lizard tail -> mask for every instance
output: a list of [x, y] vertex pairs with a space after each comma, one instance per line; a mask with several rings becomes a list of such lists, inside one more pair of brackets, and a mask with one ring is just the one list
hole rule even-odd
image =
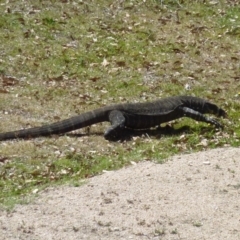
[[0, 141], [22, 138], [23, 139], [34, 138], [42, 136], [49, 136], [55, 134], [62, 134], [68, 132], [85, 127], [90, 125], [108, 120], [108, 112], [103, 110], [104, 109], [97, 109], [99, 110], [90, 111], [68, 119], [43, 126], [26, 129], [2, 133], [0, 133]]

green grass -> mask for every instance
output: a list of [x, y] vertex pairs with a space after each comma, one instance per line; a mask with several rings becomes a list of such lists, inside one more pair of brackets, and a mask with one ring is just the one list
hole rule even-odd
[[[171, 125], [177, 130], [170, 133], [153, 131], [146, 135], [135, 136], [131, 141], [121, 142], [109, 142], [103, 139], [102, 133], [108, 124], [100, 124], [87, 129], [78, 132], [88, 134], [81, 137], [67, 136], [0, 142], [0, 206], [9, 208], [18, 202], [25, 203], [40, 190], [50, 185], [65, 184], [79, 185], [80, 179], [84, 179], [100, 174], [105, 170], [113, 170], [143, 160], [151, 160], [161, 163], [168, 157], [180, 153], [189, 153], [222, 146], [232, 146], [239, 147], [240, 129], [239, 125], [240, 113], [239, 51], [240, 47], [240, 7], [232, 1], [165, 1], [90, 1], [75, 2], [63, 1], [35, 1], [12, 1], [0, 4], [0, 50], [1, 54], [0, 61], [0, 132], [40, 125], [69, 117], [105, 105], [120, 102], [148, 101], [167, 96], [183, 94], [207, 98], [228, 111], [229, 119], [221, 120], [225, 126], [223, 131], [216, 130], [210, 126], [187, 119], [176, 121]], [[190, 90], [186, 90], [186, 85], [190, 85]]]

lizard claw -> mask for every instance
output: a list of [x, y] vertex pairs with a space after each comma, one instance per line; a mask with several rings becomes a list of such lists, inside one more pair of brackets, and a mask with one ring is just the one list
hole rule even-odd
[[215, 124], [215, 127], [223, 129], [223, 125], [219, 123], [216, 119], [209, 119], [209, 123], [213, 124], [214, 126]]

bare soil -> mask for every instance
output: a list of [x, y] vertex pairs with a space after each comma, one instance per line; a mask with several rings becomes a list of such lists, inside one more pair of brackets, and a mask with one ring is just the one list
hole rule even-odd
[[240, 239], [240, 148], [222, 148], [186, 155], [175, 156], [163, 164], [158, 164], [148, 161], [141, 162], [117, 171], [108, 172], [90, 179], [84, 184], [79, 187], [63, 186], [44, 190], [30, 205], [19, 205], [11, 212], [0, 211], [0, 239], [46, 240], [75, 239], [160, 239], [164, 240], [191, 239], [212, 239], [223, 240], [229, 239], [233, 240]]

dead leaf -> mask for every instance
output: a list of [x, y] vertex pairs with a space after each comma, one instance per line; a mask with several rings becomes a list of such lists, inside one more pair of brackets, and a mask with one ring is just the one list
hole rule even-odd
[[109, 65], [109, 61], [108, 63], [107, 59], [104, 58], [102, 64], [103, 67], [105, 67]]
[[124, 61], [118, 61], [116, 62], [117, 66], [122, 67], [126, 66], [126, 62]]
[[206, 139], [202, 139], [200, 143], [196, 144], [196, 146], [200, 146], [207, 147], [208, 145], [208, 140]]
[[177, 48], [173, 48], [173, 51], [176, 53], [184, 53], [181, 49]]
[[64, 79], [63, 75], [59, 75], [61, 76], [53, 77], [48, 77], [48, 81], [60, 81], [64, 80]]
[[91, 81], [95, 82], [99, 80], [101, 78], [99, 77], [92, 77], [88, 79], [92, 80]]
[[215, 93], [219, 93], [224, 89], [219, 88], [214, 88], [216, 89], [212, 89], [212, 93], [217, 94]]
[[10, 92], [2, 88], [0, 88], [0, 93], [8, 93]]
[[2, 81], [2, 86], [4, 87], [9, 86], [13, 86], [19, 84], [19, 80], [17, 78], [9, 76], [1, 75], [0, 78], [1, 83]]
[[8, 161], [8, 158], [6, 157], [1, 157], [0, 155], [0, 162], [4, 163], [7, 159]]

